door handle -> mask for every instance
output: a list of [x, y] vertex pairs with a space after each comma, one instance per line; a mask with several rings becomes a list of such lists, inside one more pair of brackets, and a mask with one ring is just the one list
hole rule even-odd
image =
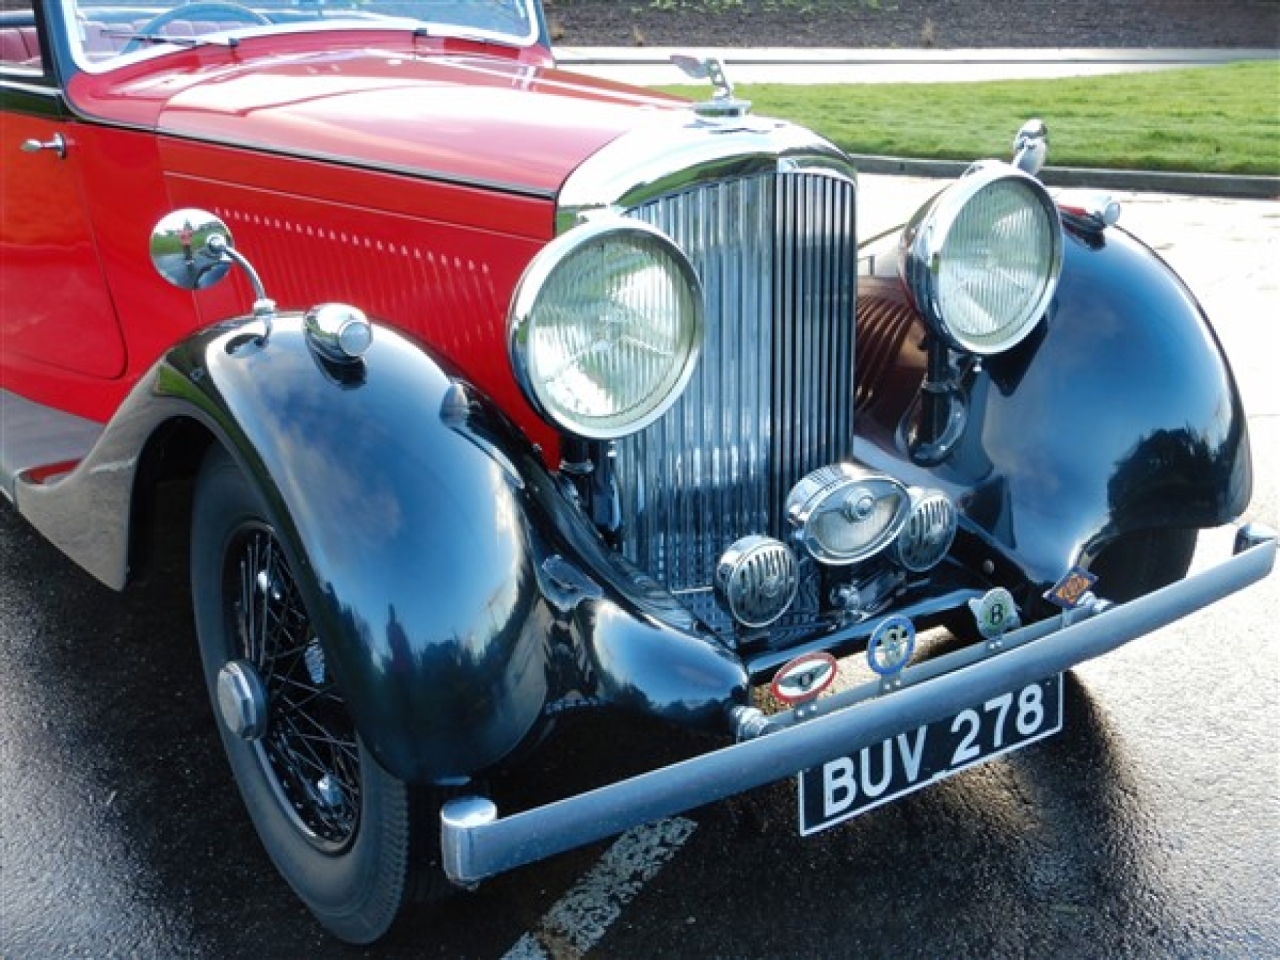
[[20, 146], [21, 151], [28, 153], [36, 153], [46, 150], [54, 151], [60, 159], [65, 159], [67, 144], [65, 139], [60, 133], [55, 133], [49, 141], [41, 141], [34, 138], [23, 141]]

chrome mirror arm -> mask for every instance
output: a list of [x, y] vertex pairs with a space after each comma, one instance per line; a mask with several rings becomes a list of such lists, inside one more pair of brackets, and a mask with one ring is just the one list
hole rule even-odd
[[265, 343], [271, 334], [276, 310], [276, 303], [266, 295], [265, 288], [258, 273], [249, 260], [237, 251], [229, 244], [225, 235], [215, 232], [206, 239], [205, 249], [211, 257], [221, 262], [233, 262], [244, 271], [254, 292], [255, 300], [252, 307], [253, 317], [264, 324], [264, 331], [258, 339], [259, 344]]

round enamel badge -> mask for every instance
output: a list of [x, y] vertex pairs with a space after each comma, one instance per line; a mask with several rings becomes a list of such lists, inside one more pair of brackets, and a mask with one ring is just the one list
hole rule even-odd
[[833, 656], [823, 651], [803, 655], [792, 660], [782, 667], [775, 676], [771, 684], [771, 690], [775, 697], [793, 705], [806, 702], [815, 698], [832, 684], [837, 674], [837, 662]]
[[970, 607], [975, 617], [979, 631], [987, 639], [998, 637], [1020, 626], [1020, 619], [1017, 607], [1009, 591], [1002, 587], [997, 587], [987, 592], [980, 600], [970, 601]]
[[914, 626], [908, 618], [896, 614], [884, 620], [875, 629], [868, 645], [867, 654], [869, 664], [874, 672], [883, 676], [894, 676], [906, 666], [914, 652], [916, 635]]

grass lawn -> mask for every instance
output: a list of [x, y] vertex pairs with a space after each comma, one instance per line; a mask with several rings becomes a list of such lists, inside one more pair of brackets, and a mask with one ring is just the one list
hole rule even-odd
[[[1039, 116], [1051, 130], [1050, 164], [1055, 166], [1280, 175], [1280, 60], [1214, 67], [1066, 79], [933, 84], [741, 85], [734, 93], [753, 102], [753, 113], [785, 118], [818, 131], [849, 152], [915, 158], [967, 160], [983, 157], [1008, 157], [1014, 133], [1028, 117]], [[708, 87], [684, 86], [662, 88], [695, 99], [706, 98]]]

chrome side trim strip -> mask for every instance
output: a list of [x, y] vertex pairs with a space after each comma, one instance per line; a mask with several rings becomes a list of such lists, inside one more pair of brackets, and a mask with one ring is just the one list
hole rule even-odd
[[963, 710], [984, 700], [1064, 670], [1168, 624], [1265, 577], [1274, 568], [1277, 546], [1275, 531], [1245, 527], [1237, 538], [1237, 555], [1212, 568], [1129, 603], [1112, 607], [1103, 602], [1060, 617], [1063, 627], [1043, 637], [1044, 623], [1026, 628], [1033, 640], [1012, 632], [1005, 647], [974, 663], [922, 681], [919, 674], [936, 672], [936, 660], [903, 672], [904, 688], [770, 733], [579, 795], [499, 819], [495, 805], [483, 798], [463, 797], [447, 802], [441, 812], [442, 857], [446, 874], [455, 883], [471, 886], [492, 875], [619, 833], [635, 825], [688, 810], [776, 780]]

